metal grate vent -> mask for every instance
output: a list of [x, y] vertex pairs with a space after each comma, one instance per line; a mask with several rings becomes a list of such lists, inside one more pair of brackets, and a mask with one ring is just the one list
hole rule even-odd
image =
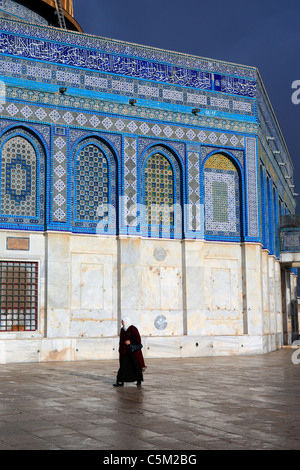
[[37, 331], [38, 298], [38, 263], [34, 262], [0, 261], [0, 332], [9, 331]]

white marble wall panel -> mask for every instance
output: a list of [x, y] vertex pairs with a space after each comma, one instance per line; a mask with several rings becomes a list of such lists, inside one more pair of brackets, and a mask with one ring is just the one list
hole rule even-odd
[[65, 309], [49, 308], [47, 318], [48, 316], [48, 337], [51, 337], [51, 335], [62, 338], [70, 336], [71, 316], [71, 312], [69, 308]]
[[206, 317], [206, 324], [205, 326], [206, 334], [243, 334], [243, 329], [241, 295], [241, 270], [237, 259], [227, 259], [216, 256], [215, 258], [204, 258], [204, 313]]
[[[282, 345], [282, 322], [281, 299], [278, 289], [281, 285], [280, 264], [257, 244], [244, 244], [244, 253], [240, 244], [229, 244], [198, 241], [174, 241], [134, 238], [117, 240], [112, 237], [49, 233], [45, 236], [41, 234], [27, 234], [30, 238], [30, 252], [13, 252], [6, 250], [6, 234], [0, 233], [0, 245], [2, 259], [29, 259], [39, 261], [39, 328], [37, 332], [24, 333], [8, 332], [0, 335], [0, 363], [13, 362], [30, 362], [52, 360], [118, 359], [118, 338], [121, 316], [128, 314], [143, 336], [145, 357], [193, 357], [224, 354], [253, 354], [272, 351]], [[45, 305], [45, 288], [49, 294]], [[248, 311], [244, 315], [245, 298]], [[295, 284], [292, 276], [291, 281], [293, 290]], [[245, 332], [245, 318], [248, 322]]]
[[261, 258], [261, 262], [262, 282], [261, 286], [262, 298], [262, 322], [261, 326], [264, 333], [268, 333], [269, 329], [269, 275], [268, 270], [269, 272], [268, 256], [269, 256], [267, 251], [262, 251]]
[[49, 339], [43, 339], [40, 344], [40, 362], [46, 361], [44, 362], [59, 361], [72, 361], [76, 358], [74, 354], [76, 347], [76, 340], [68, 338], [53, 338]]
[[70, 235], [48, 234], [48, 251], [51, 255], [51, 259], [48, 264], [48, 321], [47, 336], [53, 338], [58, 337], [91, 337], [112, 336], [117, 334], [117, 319], [118, 315], [117, 296], [117, 254], [116, 241], [108, 238]]
[[202, 265], [196, 266], [187, 266], [186, 269], [187, 298], [187, 310], [190, 312], [197, 310], [202, 309], [204, 304], [203, 288], [204, 282], [204, 273], [203, 262]]
[[262, 291], [261, 287], [262, 283], [262, 273], [261, 250], [260, 245], [254, 244], [244, 244], [243, 248], [243, 277], [244, 281], [243, 286], [243, 297], [245, 313], [244, 319], [246, 324], [244, 331], [250, 335], [262, 335]]
[[215, 336], [213, 340], [213, 350], [218, 352], [216, 353], [219, 355], [238, 355], [239, 351], [240, 341], [240, 339], [237, 335], [236, 337], [232, 336]]
[[121, 268], [121, 290], [122, 294], [121, 298], [122, 306], [122, 311], [135, 310], [140, 311], [142, 302], [141, 294], [142, 288], [142, 273], [143, 269], [142, 266], [122, 265]]
[[111, 255], [106, 255], [83, 253], [72, 253], [71, 260], [71, 283], [72, 287], [71, 300], [71, 304], [72, 310], [81, 310], [84, 319], [89, 311], [93, 316], [98, 311], [106, 310], [110, 318], [112, 315], [113, 286], [112, 282], [113, 280], [112, 274], [113, 268]]
[[34, 362], [39, 362], [40, 344], [40, 339], [21, 339], [19, 336], [19, 339], [2, 340], [3, 343], [1, 349], [1, 363], [11, 363]]
[[160, 337], [154, 337], [148, 338], [150, 337], [144, 339], [145, 357], [158, 358], [177, 357], [181, 357], [181, 337], [172, 337], [162, 336]]
[[[142, 311], [139, 322], [137, 322], [141, 331], [143, 335], [156, 336], [175, 336], [183, 334], [183, 314], [182, 310], [159, 310], [161, 309], [147, 310], [147, 309]], [[156, 328], [157, 321], [160, 317], [164, 317], [164, 322], [166, 326], [162, 329]]]
[[156, 267], [150, 266], [142, 266], [142, 287], [143, 285], [142, 294], [142, 308], [145, 309], [159, 310], [161, 306], [161, 282], [160, 267], [154, 266]]
[[103, 338], [100, 340], [91, 338], [87, 340], [88, 339], [77, 339], [76, 344], [75, 356], [76, 360], [103, 360], [119, 359], [118, 347], [119, 349], [119, 337], [113, 338]]
[[89, 263], [81, 263], [81, 268], [80, 309], [101, 309], [101, 311], [104, 307], [104, 283], [105, 281], [104, 276], [105, 266], [107, 266], [103, 264]]
[[116, 320], [112, 320], [107, 318], [100, 319], [100, 314], [97, 318], [93, 319], [89, 319], [83, 320], [82, 318], [78, 319], [71, 318], [70, 327], [70, 336], [74, 338], [89, 337], [94, 337], [98, 338], [111, 336], [113, 331], [116, 331]]
[[275, 293], [276, 315], [276, 331], [277, 333], [281, 333], [283, 331], [282, 326], [282, 300], [281, 279], [281, 271], [280, 264], [277, 260], [275, 263]]
[[142, 266], [142, 309], [176, 310], [180, 308], [180, 296], [181, 280], [178, 267], [173, 267], [147, 266]]
[[[108, 337], [106, 338], [40, 338], [23, 340], [17, 339], [5, 339], [0, 341], [0, 364], [11, 363], [92, 360], [116, 360], [116, 371], [118, 367], [118, 353], [119, 337]], [[156, 337], [142, 337], [143, 349], [146, 365], [149, 358], [203, 357], [225, 355], [261, 354], [270, 352], [282, 347], [282, 334], [255, 336], [212, 336], [202, 337], [196, 336]]]
[[[141, 330], [143, 334], [160, 336], [179, 335], [183, 333], [183, 299], [181, 241], [154, 240], [135, 238], [137, 239], [120, 239], [120, 273], [121, 283], [120, 287], [121, 315], [128, 315]], [[159, 323], [159, 329], [155, 320], [163, 318], [163, 323]]]
[[275, 258], [270, 256], [268, 260], [269, 264], [269, 317], [269, 329], [267, 333], [272, 334], [276, 333], [276, 314], [275, 310], [276, 306], [275, 301]]
[[160, 277], [161, 281], [160, 286], [160, 295], [161, 309], [166, 310], [178, 310], [181, 306], [180, 298], [181, 280], [180, 272], [178, 267], [160, 267]]
[[187, 336], [182, 338], [181, 345], [181, 357], [207, 357], [213, 355], [213, 337], [189, 337]]
[[[245, 335], [241, 337], [240, 336], [240, 341], [238, 353], [242, 355], [243, 354], [247, 355], [256, 354], [261, 354], [262, 352], [262, 336], [253, 336]], [[215, 348], [216, 354], [218, 354], [218, 350], [216, 349]]]

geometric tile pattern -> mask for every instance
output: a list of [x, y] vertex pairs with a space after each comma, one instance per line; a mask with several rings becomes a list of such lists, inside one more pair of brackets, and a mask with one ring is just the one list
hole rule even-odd
[[247, 196], [248, 218], [248, 237], [259, 237], [259, 226], [258, 203], [258, 178], [257, 171], [256, 148], [256, 139], [251, 137], [246, 137], [246, 151], [247, 173]]
[[[50, 113], [53, 117], [52, 110], [57, 111], [60, 116], [56, 123], [59, 125], [65, 125], [63, 117], [66, 111], [71, 109], [73, 114], [76, 111], [77, 120], [72, 121], [73, 126], [90, 126], [86, 113], [93, 110], [93, 113], [106, 113], [111, 111], [115, 114], [132, 118], [136, 119], [137, 113], [135, 107], [129, 107], [126, 102], [115, 102], [113, 106], [107, 99], [91, 99], [94, 97], [81, 97], [80, 100], [74, 102], [74, 98], [70, 95], [58, 96], [53, 92], [42, 93], [34, 90], [30, 90], [30, 96], [26, 87], [22, 88], [11, 86], [6, 83], [5, 92], [7, 101], [16, 100], [20, 102], [26, 103], [26, 105], [16, 103], [18, 110], [16, 117], [20, 119], [27, 119], [22, 112], [26, 110], [26, 116], [30, 112], [31, 119], [38, 120], [32, 108], [32, 103], [43, 103], [46, 105], [44, 109], [48, 113], [45, 119], [48, 123], [54, 123], [48, 115]], [[142, 126], [146, 132], [149, 127], [149, 119], [154, 121], [163, 122], [167, 121], [178, 126], [175, 139], [181, 139], [184, 134], [187, 124], [193, 126], [193, 132], [198, 129], [198, 133], [200, 128], [204, 129], [206, 135], [210, 135], [209, 130], [213, 124], [219, 134], [220, 140], [215, 144], [224, 146], [227, 138], [229, 147], [235, 147], [232, 131], [235, 131], [235, 137], [241, 138], [241, 145], [236, 146], [244, 147], [244, 137], [241, 136], [245, 132], [252, 134], [257, 132], [257, 123], [252, 120], [247, 122], [239, 117], [238, 122], [233, 119], [227, 119], [224, 115], [222, 120], [212, 122], [209, 113], [199, 114], [196, 119], [192, 113], [187, 115], [180, 112], [177, 107], [173, 109], [170, 117], [170, 111], [162, 108], [158, 114], [157, 109], [150, 107], [146, 110], [142, 107], [138, 109], [138, 114], [145, 126]], [[16, 66], [21, 66], [22, 60], [17, 63], [13, 61], [10, 65], [11, 70], [7, 76], [16, 78], [16, 74], [13, 71]], [[115, 127], [112, 131], [121, 133], [123, 124], [117, 121]], [[0, 57], [0, 69], [7, 64]], [[5, 114], [6, 108], [2, 107]], [[233, 137], [233, 143], [229, 140]], [[225, 132], [219, 130], [226, 129]], [[183, 129], [180, 127], [183, 123]], [[60, 104], [60, 108], [56, 107]], [[192, 131], [189, 134], [193, 135]], [[1, 104], [0, 109], [2, 111]]]
[[201, 227], [200, 212], [200, 187], [199, 156], [199, 152], [193, 151], [188, 151], [188, 224], [189, 230], [194, 231], [200, 231]]
[[67, 218], [67, 139], [66, 130], [62, 129], [64, 135], [56, 135], [60, 132], [56, 127], [53, 139], [53, 171], [52, 175], [53, 179], [53, 198], [52, 202], [53, 206], [52, 213], [52, 218], [53, 222], [60, 222], [58, 223], [66, 222]]
[[[241, 169], [245, 167], [245, 161], [244, 150], [233, 149], [233, 143], [235, 143], [236, 137], [238, 141], [240, 137], [241, 136], [234, 136], [234, 138], [226, 144], [223, 144], [223, 147], [229, 146], [230, 150], [228, 149], [231, 155], [234, 156], [237, 161], [240, 165]], [[203, 145], [201, 147], [201, 164], [202, 166], [204, 161], [210, 153], [218, 151], [223, 151], [220, 148], [211, 146]], [[245, 147], [244, 137], [242, 137], [243, 141], [243, 145], [241, 147]]]
[[219, 170], [237, 171], [235, 166], [230, 159], [222, 154], [218, 153], [216, 153], [209, 157], [209, 158], [205, 164], [205, 169], [212, 168]]
[[238, 173], [236, 168], [229, 158], [221, 154], [214, 154], [206, 162], [204, 170], [205, 217], [205, 231], [206, 235], [215, 236], [231, 236], [240, 237], [240, 202], [239, 179]]
[[80, 151], [77, 159], [76, 176], [76, 220], [84, 220], [97, 221], [108, 217], [109, 185], [109, 172], [107, 159], [99, 149], [99, 148], [93, 145], [87, 145]]
[[268, 175], [266, 180], [267, 186], [267, 218], [268, 224], [267, 222], [268, 232], [268, 247], [270, 254], [274, 254], [274, 201], [273, 184], [272, 180]]
[[294, 230], [290, 229], [282, 229], [280, 235], [281, 235], [281, 239], [280, 250], [284, 252], [284, 251], [293, 252], [299, 252], [300, 250], [300, 233], [299, 229], [295, 228]]
[[[34, 129], [26, 130], [22, 127], [17, 127], [13, 126], [2, 133], [0, 140], [1, 189], [0, 187], [1, 224], [2, 228], [13, 228], [14, 224], [16, 223], [25, 230], [29, 229], [38, 230], [44, 229], [45, 217], [45, 189], [46, 175], [45, 156], [44, 149], [40, 141], [34, 136], [33, 132], [39, 132]], [[39, 138], [42, 138], [39, 133]]]
[[137, 227], [137, 138], [133, 137], [125, 136], [124, 139], [124, 205], [123, 203], [124, 211], [124, 221], [126, 226]]
[[[234, 148], [245, 148], [245, 140], [244, 136], [232, 134], [227, 132], [206, 130], [198, 127], [191, 129], [188, 125], [168, 124], [158, 122], [151, 122], [133, 117], [121, 116], [123, 117], [106, 116], [99, 113], [94, 113], [86, 111], [73, 110], [69, 112], [72, 115], [75, 126], [79, 125], [78, 118], [84, 116], [85, 120], [84, 127], [96, 131], [106, 131], [118, 133], [127, 133], [161, 139], [172, 139], [181, 141], [185, 140], [191, 142], [212, 145], [228, 146]], [[66, 125], [64, 118], [67, 113], [66, 110], [57, 109], [55, 114], [53, 114], [53, 107], [47, 106], [40, 107], [31, 103], [27, 106], [32, 112], [31, 120], [46, 123], [60, 125]], [[25, 106], [16, 102], [12, 103], [8, 101], [2, 104], [2, 115], [19, 119], [24, 120], [21, 110]]]
[[173, 172], [172, 167], [167, 158], [158, 153], [150, 156], [145, 166], [144, 180], [145, 190], [145, 205], [146, 223], [149, 225], [155, 225], [174, 226], [174, 189]]
[[1, 177], [1, 213], [5, 215], [16, 216], [35, 217], [37, 204], [36, 197], [37, 171], [37, 158], [35, 150], [32, 144], [26, 139], [20, 136], [8, 139], [2, 148]]
[[[142, 229], [141, 231], [146, 235], [154, 237], [161, 237], [180, 238], [182, 234], [182, 199], [183, 201], [182, 187], [183, 175], [177, 160], [172, 152], [164, 146], [156, 145], [147, 149], [143, 154], [139, 163], [141, 195], [141, 203], [143, 208]], [[165, 209], [166, 218], [160, 220], [160, 215], [155, 214], [157, 224], [148, 226], [147, 202], [153, 206], [151, 208], [155, 210], [155, 207], [165, 205]], [[167, 196], [159, 192], [159, 185], [168, 185], [168, 191]], [[152, 188], [152, 184], [157, 185], [152, 189], [156, 189], [149, 199], [148, 190]], [[151, 160], [151, 156], [159, 155], [159, 159], [155, 158]], [[156, 160], [161, 164], [162, 169], [157, 165]], [[148, 179], [148, 172], [152, 179]], [[150, 158], [150, 166], [147, 165]], [[154, 203], [152, 204], [152, 196]], [[154, 167], [150, 168], [151, 164]]]
[[265, 167], [261, 164], [260, 167], [260, 183], [259, 187], [260, 191], [259, 198], [262, 209], [261, 212], [261, 221], [260, 225], [261, 229], [261, 234], [260, 238], [264, 249], [268, 249], [268, 227], [267, 218], [268, 214], [267, 209], [268, 206], [267, 201], [267, 191], [266, 182], [267, 178], [266, 171]]
[[[159, 206], [167, 199], [167, 206], [174, 202], [172, 234], [180, 235], [182, 230], [182, 212], [187, 216], [185, 228], [204, 236], [203, 209], [205, 204], [206, 232], [212, 236], [236, 236], [241, 230], [242, 196], [246, 235], [252, 239], [259, 237], [257, 160], [256, 137], [260, 121], [263, 133], [279, 137], [262, 92], [256, 69], [147, 47], [18, 22], [0, 19], [2, 34], [0, 44], [0, 68], [6, 83], [6, 100], [0, 100], [0, 111], [5, 124], [0, 124], [2, 130], [9, 129], [13, 122], [23, 123], [40, 137], [35, 138], [22, 128], [19, 133], [12, 131], [10, 137], [26, 140], [31, 156], [35, 155], [35, 165], [17, 151], [1, 168], [1, 208], [8, 208], [1, 218], [1, 226], [17, 223], [40, 230], [45, 217], [45, 206], [52, 211], [48, 221], [53, 228], [89, 232], [96, 228], [108, 232], [117, 226], [117, 197], [124, 196], [120, 204], [121, 231], [127, 226], [135, 226], [134, 231], [147, 235], [148, 225], [144, 214], [138, 210], [138, 203]], [[275, 201], [280, 197], [269, 181], [265, 213], [269, 220], [269, 239], [272, 234], [272, 221], [278, 217]], [[290, 209], [293, 204], [292, 195], [284, 196], [285, 184], [276, 180], [274, 184]], [[168, 183], [163, 173], [166, 164], [172, 178], [172, 192], [164, 189]], [[4, 133], [0, 146], [0, 157], [5, 160], [7, 138]], [[212, 155], [226, 150], [237, 164], [236, 168], [229, 158]], [[63, 95], [57, 92], [59, 86], [66, 86], [73, 92]], [[129, 96], [139, 99], [136, 107], [127, 105]], [[197, 117], [191, 113], [192, 106], [201, 108]], [[167, 228], [167, 220], [154, 218], [163, 227]], [[161, 158], [162, 168], [152, 167]], [[15, 3], [7, 0], [7, 5], [20, 9]], [[156, 184], [162, 184], [164, 192], [158, 192]], [[287, 156], [283, 150], [282, 159], [289, 165]], [[96, 183], [102, 178], [101, 192]], [[45, 201], [46, 186], [50, 194]], [[106, 202], [112, 210], [106, 209]]]
[[[179, 141], [167, 141], [166, 144], [176, 155], [184, 166], [186, 159], [186, 146], [185, 142]], [[157, 139], [139, 137], [138, 142], [138, 153], [139, 159], [143, 153], [150, 147], [152, 147], [155, 145], [160, 145], [162, 142], [162, 138], [156, 138]], [[170, 128], [168, 133], [169, 135], [170, 130]], [[159, 133], [158, 136], [159, 137]]]
[[72, 157], [72, 165], [70, 179], [72, 186], [72, 199], [73, 203], [72, 212], [72, 228], [74, 232], [111, 233], [115, 233], [117, 222], [117, 195], [118, 195], [116, 158], [109, 147], [98, 139], [94, 137], [81, 139], [75, 147]]

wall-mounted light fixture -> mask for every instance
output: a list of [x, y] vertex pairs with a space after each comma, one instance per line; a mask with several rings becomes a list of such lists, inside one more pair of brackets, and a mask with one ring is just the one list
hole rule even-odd
[[59, 90], [60, 93], [63, 94], [67, 92], [68, 88], [66, 87], [60, 87]]
[[195, 116], [196, 115], [201, 111], [199, 108], [192, 108], [192, 112]]
[[129, 99], [129, 104], [133, 106], [137, 103], [137, 100], [135, 99]]

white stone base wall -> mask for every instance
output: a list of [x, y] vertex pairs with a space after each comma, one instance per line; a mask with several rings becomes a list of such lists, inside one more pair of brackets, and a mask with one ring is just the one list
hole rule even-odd
[[[143, 353], [146, 363], [148, 358], [166, 358], [197, 357], [264, 354], [282, 348], [282, 334], [261, 337], [257, 336], [234, 336], [191, 337], [187, 336], [169, 337], [142, 337]], [[0, 339], [0, 364], [13, 363], [64, 361], [109, 360], [118, 360], [118, 348], [119, 340], [117, 336], [112, 338], [96, 338], [84, 339], [66, 338], [62, 339], [58, 338], [49, 339], [45, 338], [35, 339]]]
[[[128, 314], [143, 336], [145, 358], [176, 357], [196, 357], [217, 355], [260, 354], [270, 352], [282, 347], [283, 343], [281, 277], [280, 264], [257, 244], [222, 243], [193, 240], [169, 240], [79, 235], [49, 232], [45, 234], [13, 232], [1, 232], [0, 237], [1, 260], [18, 260], [23, 259], [39, 261], [39, 307], [38, 330], [31, 332], [0, 332], [0, 363], [118, 359], [118, 338], [121, 317]], [[7, 250], [6, 236], [30, 237], [29, 251]]]

